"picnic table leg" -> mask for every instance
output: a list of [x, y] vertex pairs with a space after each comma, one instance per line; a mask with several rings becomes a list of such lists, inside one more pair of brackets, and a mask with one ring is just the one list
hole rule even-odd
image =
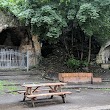
[[26, 93], [24, 93], [23, 103], [25, 101], [26, 97]]
[[31, 94], [32, 94], [32, 87], [28, 87], [26, 90], [26, 93], [25, 91], [23, 101], [25, 101], [26, 97], [26, 95]]
[[[48, 91], [50, 92], [48, 93], [56, 92], [55, 89], [50, 86], [48, 86], [52, 89]], [[48, 99], [53, 99], [53, 95], [50, 95], [52, 96]]]
[[[49, 87], [52, 89], [48, 92], [52, 93], [50, 92], [56, 92], [60, 91], [61, 93], [62, 89], [61, 91], [61, 86], [60, 85], [56, 85], [56, 87], [55, 85], [53, 89], [50, 85]], [[54, 98], [53, 97], [53, 95], [51, 95], [50, 99]]]
[[35, 98], [31, 98], [32, 106], [35, 107], [35, 102], [34, 104]]
[[51, 95], [50, 99], [53, 99], [53, 95]]
[[[51, 93], [55, 91], [49, 90], [49, 93]], [[53, 99], [53, 95], [50, 95], [52, 96], [48, 99]]]
[[63, 102], [64, 103], [66, 103], [65, 98], [65, 94], [63, 95], [61, 95]]

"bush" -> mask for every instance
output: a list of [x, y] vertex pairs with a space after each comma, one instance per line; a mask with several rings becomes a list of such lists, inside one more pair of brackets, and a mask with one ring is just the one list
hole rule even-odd
[[89, 65], [88, 64], [86, 61], [81, 61], [74, 58], [69, 58], [67, 61], [67, 66], [71, 68], [75, 68], [74, 69], [85, 67]]

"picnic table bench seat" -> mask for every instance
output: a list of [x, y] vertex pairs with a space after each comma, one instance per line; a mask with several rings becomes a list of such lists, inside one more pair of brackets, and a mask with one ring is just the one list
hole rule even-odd
[[[35, 92], [44, 91], [50, 91], [50, 89], [39, 89], [35, 90]], [[26, 93], [26, 90], [20, 90], [16, 92], [20, 93], [18, 94]]]
[[[18, 90], [20, 91], [16, 91], [20, 94], [24, 94], [23, 102], [24, 100], [25, 102], [26, 95], [25, 97], [26, 93], [26, 90]], [[49, 89], [38, 89], [33, 92], [36, 92], [44, 91], [55, 92]]]
[[53, 95], [57, 95], [62, 97], [63, 103], [65, 103], [65, 98], [66, 94], [71, 94], [73, 92], [67, 91], [65, 92], [56, 92], [48, 93], [36, 94], [26, 95], [27, 98], [30, 98], [32, 103], [33, 107], [36, 106], [34, 104], [35, 98], [42, 96], [51, 96], [52, 99]]

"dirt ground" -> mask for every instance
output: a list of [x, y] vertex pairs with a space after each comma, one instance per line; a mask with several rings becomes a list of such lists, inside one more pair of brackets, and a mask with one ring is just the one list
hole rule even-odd
[[[23, 94], [14, 94], [8, 93], [0, 94], [0, 110], [37, 110], [58, 110], [110, 110], [110, 90], [108, 89], [104, 89], [102, 88], [105, 87], [106, 88], [110, 87], [110, 83], [109, 82], [105, 84], [97, 84], [99, 85], [94, 84], [89, 86], [94, 87], [101, 87], [102, 89], [88, 89], [86, 88], [87, 84], [83, 85], [84, 87], [81, 88], [80, 91], [76, 91], [78, 90], [70, 87], [70, 86], [74, 87], [73, 86], [77, 87], [83, 86], [81, 85], [67, 85], [64, 89], [64, 90], [68, 90], [72, 92], [72, 94], [66, 96], [66, 103], [62, 103], [62, 98], [57, 96], [52, 99], [48, 99], [47, 97], [44, 99], [40, 99], [36, 101], [34, 109], [32, 106], [31, 102], [28, 99], [26, 102], [22, 102], [23, 96]], [[17, 84], [22, 84], [28, 82], [35, 82], [39, 83], [44, 82], [53, 82], [42, 78], [38, 71], [36, 72], [28, 72], [28, 73], [24, 71], [19, 71], [21, 72], [0, 72], [0, 80], [11, 81], [12, 81]], [[21, 86], [16, 86], [20, 89], [21, 89]]]

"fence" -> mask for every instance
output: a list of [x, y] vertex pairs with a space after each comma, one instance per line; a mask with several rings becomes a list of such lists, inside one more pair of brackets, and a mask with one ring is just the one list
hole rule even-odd
[[28, 67], [29, 69], [28, 65], [29, 67], [28, 59], [29, 61], [28, 52], [26, 53], [22, 53], [17, 50], [11, 49], [0, 49], [0, 69], [13, 69], [14, 68], [27, 69], [28, 72]]

